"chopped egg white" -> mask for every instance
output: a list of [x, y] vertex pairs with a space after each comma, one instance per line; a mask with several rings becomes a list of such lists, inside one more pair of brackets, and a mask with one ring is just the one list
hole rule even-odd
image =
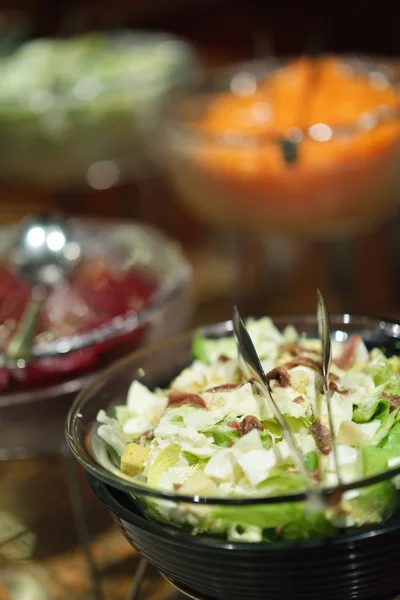
[[212, 456], [205, 467], [204, 471], [206, 475], [218, 481], [235, 481], [235, 472], [236, 462], [232, 451], [228, 449], [225, 449]]
[[267, 478], [269, 470], [276, 464], [276, 458], [274, 450], [266, 450], [263, 449], [259, 450], [251, 450], [245, 453], [239, 453], [234, 456], [252, 486], [256, 486]]

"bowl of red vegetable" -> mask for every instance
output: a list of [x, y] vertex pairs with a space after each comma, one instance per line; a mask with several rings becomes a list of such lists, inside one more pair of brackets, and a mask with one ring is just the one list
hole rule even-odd
[[3, 353], [16, 329], [30, 295], [30, 287], [15, 276], [7, 264], [7, 253], [16, 231], [15, 227], [0, 227], [0, 456], [30, 455], [56, 450], [63, 442], [63, 422], [72, 397], [96, 373], [118, 358], [142, 345], [178, 331], [185, 326], [191, 311], [191, 270], [178, 245], [167, 236], [150, 227], [131, 222], [105, 222], [93, 219], [67, 219], [71, 238], [81, 246], [82, 257], [67, 280], [56, 285], [47, 296], [39, 312], [31, 361], [21, 368], [6, 366]]

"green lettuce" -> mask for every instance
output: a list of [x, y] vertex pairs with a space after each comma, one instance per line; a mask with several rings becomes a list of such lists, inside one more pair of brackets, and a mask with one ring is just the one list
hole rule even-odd
[[374, 401], [365, 405], [354, 405], [352, 419], [357, 424], [369, 422], [373, 419], [378, 419], [382, 420], [389, 414], [390, 410], [390, 402], [388, 398], [383, 398], [379, 395], [377, 395]]
[[305, 460], [308, 470], [312, 472], [317, 470], [318, 466], [318, 454], [314, 451], [312, 451], [305, 454]]
[[191, 451], [185, 450], [181, 452], [184, 457], [185, 457], [188, 462], [189, 466], [197, 465], [200, 467], [204, 468], [208, 461], [209, 461], [209, 457], [201, 457]]
[[181, 450], [178, 444], [171, 444], [160, 452], [154, 461], [146, 470], [147, 480], [149, 485], [155, 487], [157, 486], [163, 474], [178, 461], [181, 451]]
[[399, 387], [400, 383], [398, 379], [400, 372], [400, 357], [398, 356], [386, 357], [384, 353], [377, 348], [376, 348], [371, 351], [371, 361], [364, 367], [364, 371], [372, 376], [376, 386], [392, 386]]
[[266, 496], [276, 496], [298, 492], [304, 490], [304, 479], [302, 475], [293, 472], [289, 470], [289, 465], [280, 465], [270, 469], [267, 479], [260, 483], [257, 487], [257, 493]]
[[275, 530], [282, 539], [308, 539], [317, 536], [330, 536], [336, 531], [331, 522], [321, 513], [307, 512], [304, 502], [297, 502], [295, 503], [288, 503], [240, 507], [230, 506], [220, 507], [212, 509], [211, 513], [212, 519], [221, 520], [228, 524], [239, 524], [244, 527], [252, 526], [260, 528], [264, 533], [263, 538], [268, 540], [271, 530]]
[[372, 445], [365, 445], [360, 447], [360, 456], [363, 476], [366, 477], [372, 476], [387, 470], [387, 455], [383, 449]]
[[237, 357], [237, 346], [235, 340], [232, 336], [224, 338], [214, 339], [204, 337], [199, 329], [195, 334], [192, 340], [192, 353], [194, 358], [206, 364], [211, 364], [217, 360], [222, 354], [232, 359]]
[[214, 442], [217, 446], [226, 448], [232, 446], [241, 436], [240, 431], [228, 426], [225, 422], [220, 422], [201, 431], [203, 433], [209, 437], [212, 437]]
[[398, 504], [398, 493], [394, 484], [392, 481], [384, 481], [359, 490], [358, 495], [350, 500], [346, 501], [346, 507], [355, 525], [359, 526], [377, 523], [379, 523], [388, 518], [396, 511]]
[[379, 448], [383, 450], [388, 459], [398, 457], [400, 456], [400, 422], [397, 418], [396, 422], [390, 430], [388, 434], [381, 440], [379, 444]]
[[364, 445], [360, 447], [360, 455], [362, 463], [362, 472], [364, 477], [372, 476], [385, 471], [388, 469], [388, 460], [395, 458], [400, 456], [400, 413], [398, 408], [386, 417], [382, 423], [381, 427], [377, 432], [372, 440], [372, 444]]
[[378, 445], [384, 438], [388, 436], [390, 431], [395, 424], [400, 418], [400, 407], [393, 411], [386, 414], [381, 420], [381, 425], [380, 427], [373, 437], [371, 441], [372, 445]]
[[265, 431], [267, 431], [271, 434], [276, 438], [282, 438], [282, 432], [277, 422], [273, 419], [267, 419], [262, 421], [262, 425], [263, 425]]

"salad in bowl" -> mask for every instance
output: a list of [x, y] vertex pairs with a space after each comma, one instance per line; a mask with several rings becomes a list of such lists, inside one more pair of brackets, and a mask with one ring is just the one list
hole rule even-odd
[[[85, 451], [102, 479], [129, 492], [131, 500], [146, 516], [195, 535], [212, 535], [229, 542], [252, 543], [298, 540], [330, 536], [357, 528], [373, 527], [386, 521], [395, 514], [398, 504], [400, 480], [400, 357], [396, 355], [396, 343], [390, 347], [368, 341], [368, 337], [344, 327], [335, 331], [332, 342], [332, 364], [329, 381], [334, 432], [330, 432], [327, 406], [324, 400], [320, 341], [312, 331], [306, 336], [294, 321], [280, 328], [269, 318], [247, 319], [247, 328], [260, 358], [274, 399], [285, 419], [303, 455], [316, 489], [322, 496], [329, 491], [335, 501], [316, 506], [309, 501], [306, 482], [266, 400], [244, 373], [230, 323], [224, 324], [224, 335], [209, 334], [207, 328], [197, 331], [189, 340], [192, 357], [177, 360], [169, 379], [149, 377], [154, 368], [144, 355], [142, 364], [137, 354], [136, 370], [122, 397], [117, 393], [112, 407], [103, 406], [93, 414], [88, 445]], [[336, 441], [340, 476], [339, 481], [334, 458], [332, 433]], [[163, 371], [160, 350], [153, 358]], [[68, 433], [75, 436], [70, 414]]]

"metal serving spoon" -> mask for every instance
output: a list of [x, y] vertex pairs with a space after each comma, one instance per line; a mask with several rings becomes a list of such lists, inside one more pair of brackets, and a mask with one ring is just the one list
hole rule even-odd
[[23, 223], [8, 254], [8, 263], [10, 268], [15, 275], [32, 286], [30, 298], [14, 334], [5, 351], [5, 362], [7, 366], [23, 368], [32, 357], [32, 351], [38, 313], [41, 305], [52, 287], [66, 279], [77, 263], [81, 255], [81, 248], [75, 241], [71, 241], [66, 219], [58, 216], [45, 215], [31, 218]]
[[331, 397], [329, 389], [329, 374], [331, 363], [332, 350], [331, 349], [331, 343], [330, 322], [328, 309], [322, 293], [318, 289], [317, 293], [318, 299], [317, 309], [318, 327], [318, 331], [321, 342], [322, 362], [323, 389], [325, 400], [327, 404], [329, 425], [332, 443], [332, 448], [335, 467], [339, 485], [343, 484], [340, 474], [340, 470], [338, 456], [338, 452], [334, 427], [331, 403]]

